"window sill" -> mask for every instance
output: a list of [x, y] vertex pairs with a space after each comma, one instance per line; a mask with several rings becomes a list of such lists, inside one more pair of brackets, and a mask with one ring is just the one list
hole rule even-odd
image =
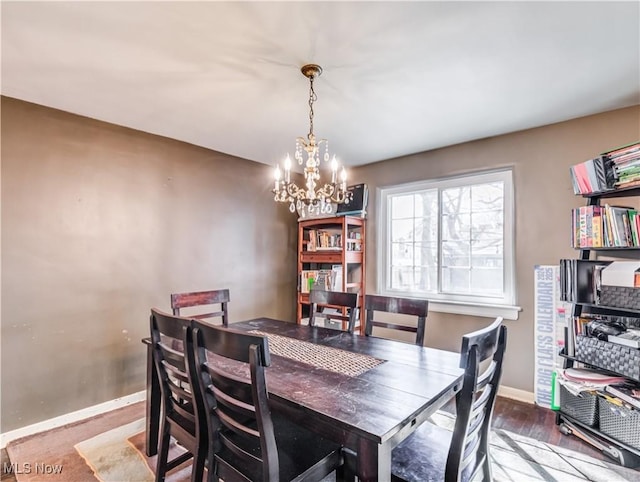
[[523, 309], [518, 306], [478, 304], [459, 302], [457, 301], [429, 300], [428, 312], [439, 312], [474, 316], [494, 318], [499, 316], [509, 320], [518, 320], [519, 312]]

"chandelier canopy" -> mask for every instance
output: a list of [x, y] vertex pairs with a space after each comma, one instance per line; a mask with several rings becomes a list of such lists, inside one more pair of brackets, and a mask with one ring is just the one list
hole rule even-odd
[[309, 99], [308, 103], [310, 108], [309, 115], [310, 126], [306, 141], [303, 137], [296, 138], [295, 160], [302, 166], [304, 159], [303, 151], [306, 151], [306, 161], [304, 169], [305, 187], [300, 189], [290, 178], [291, 170], [291, 160], [288, 154], [284, 162], [284, 176], [282, 176], [279, 164], [276, 168], [275, 173], [274, 201], [279, 202], [285, 202], [290, 204], [289, 208], [291, 212], [306, 206], [324, 203], [347, 203], [351, 200], [352, 194], [346, 187], [346, 172], [343, 166], [340, 175], [340, 182], [337, 182], [338, 162], [334, 155], [331, 161], [331, 181], [320, 185], [320, 147], [324, 145], [323, 161], [329, 162], [328, 140], [324, 139], [316, 140], [313, 129], [313, 122], [314, 114], [313, 105], [317, 98], [313, 87], [314, 81], [322, 72], [322, 68], [315, 64], [308, 64], [301, 68], [302, 74], [310, 80]]

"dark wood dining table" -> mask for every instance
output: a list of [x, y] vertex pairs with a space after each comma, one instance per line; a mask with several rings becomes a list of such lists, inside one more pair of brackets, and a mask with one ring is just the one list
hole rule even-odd
[[[462, 384], [463, 369], [459, 368], [460, 356], [456, 353], [375, 337], [369, 337], [321, 327], [312, 327], [265, 318], [230, 324], [231, 329], [254, 332], [268, 336], [271, 353], [271, 365], [267, 370], [267, 384], [272, 410], [279, 411], [309, 429], [344, 446], [352, 455], [350, 463], [361, 481], [390, 481], [391, 450], [458, 392]], [[147, 403], [147, 455], [154, 455], [157, 451], [157, 438], [160, 408], [160, 396], [157, 380], [153, 380], [155, 371], [151, 368], [148, 372]], [[334, 360], [340, 360], [344, 368], [335, 365]]]

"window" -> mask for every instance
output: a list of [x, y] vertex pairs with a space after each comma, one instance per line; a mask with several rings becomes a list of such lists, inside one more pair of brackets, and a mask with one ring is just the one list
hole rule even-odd
[[379, 292], [388, 295], [430, 298], [432, 310], [516, 319], [519, 308], [515, 306], [513, 227], [513, 191], [511, 170], [501, 170], [452, 178], [414, 183], [379, 189], [379, 204], [380, 220], [378, 274]]

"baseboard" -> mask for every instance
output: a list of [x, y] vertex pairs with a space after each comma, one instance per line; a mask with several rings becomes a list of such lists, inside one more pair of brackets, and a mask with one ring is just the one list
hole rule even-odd
[[528, 403], [533, 404], [535, 399], [534, 393], [523, 390], [517, 389], [510, 387], [504, 386], [500, 386], [498, 390], [498, 395], [503, 397], [513, 399], [519, 401]]
[[90, 417], [145, 400], [146, 396], [146, 389], [139, 392], [123, 397], [112, 400], [60, 416], [0, 434], [0, 448], [5, 448], [8, 443], [13, 440], [45, 431], [82, 420]]

